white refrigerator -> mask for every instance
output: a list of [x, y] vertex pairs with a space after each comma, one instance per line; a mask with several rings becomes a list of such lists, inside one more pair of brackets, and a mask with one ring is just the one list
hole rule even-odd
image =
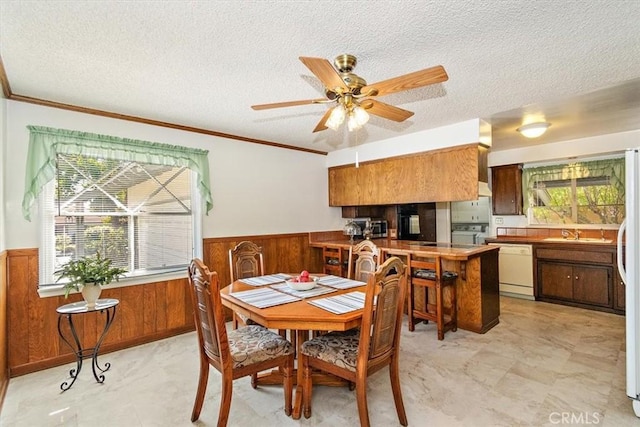
[[[626, 286], [625, 298], [626, 316], [626, 363], [627, 395], [631, 398], [634, 412], [640, 418], [640, 279], [640, 148], [627, 151], [625, 155], [625, 194], [626, 216], [620, 228], [617, 241], [618, 267], [622, 279]], [[626, 241], [623, 252], [623, 235]]]

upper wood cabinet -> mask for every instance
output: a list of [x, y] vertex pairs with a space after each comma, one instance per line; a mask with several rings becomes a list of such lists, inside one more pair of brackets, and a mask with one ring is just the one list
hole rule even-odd
[[522, 215], [523, 210], [522, 179], [522, 164], [511, 165], [492, 167], [492, 203], [494, 215]]
[[385, 216], [386, 208], [385, 206], [342, 206], [342, 218], [364, 218], [368, 217], [373, 218], [382, 218]]
[[480, 144], [467, 145], [360, 163], [358, 168], [353, 164], [331, 167], [328, 172], [329, 188], [329, 206], [340, 206], [384, 205], [465, 200], [478, 200], [478, 181], [487, 182], [488, 173], [486, 163], [488, 149]]

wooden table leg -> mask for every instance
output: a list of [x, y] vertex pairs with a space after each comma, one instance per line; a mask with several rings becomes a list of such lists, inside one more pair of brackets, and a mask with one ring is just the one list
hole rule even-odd
[[300, 419], [302, 413], [303, 391], [303, 370], [299, 363], [300, 348], [303, 343], [308, 340], [309, 336], [309, 332], [305, 330], [297, 330], [296, 333], [296, 359], [298, 364], [297, 369], [297, 377], [293, 407], [292, 414], [292, 419]]

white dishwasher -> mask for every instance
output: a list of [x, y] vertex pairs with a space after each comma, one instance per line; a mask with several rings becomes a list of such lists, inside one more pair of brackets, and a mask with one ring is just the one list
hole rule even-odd
[[519, 244], [489, 243], [489, 245], [500, 246], [499, 259], [499, 282], [500, 294], [513, 297], [534, 300], [533, 279], [533, 266], [532, 245]]

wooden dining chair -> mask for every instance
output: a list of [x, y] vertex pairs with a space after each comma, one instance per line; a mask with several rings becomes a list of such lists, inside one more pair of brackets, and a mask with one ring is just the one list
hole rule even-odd
[[200, 372], [196, 396], [191, 418], [192, 423], [198, 419], [203, 405], [209, 374], [209, 365], [220, 371], [222, 379], [221, 398], [217, 427], [227, 426], [232, 396], [233, 380], [272, 368], [279, 368], [283, 375], [284, 399], [284, 410], [287, 415], [291, 415], [292, 405], [293, 371], [295, 349], [289, 341], [259, 325], [251, 325], [228, 331], [227, 333], [217, 273], [209, 270], [200, 259], [193, 259], [188, 268], [189, 285], [194, 311], [194, 316], [199, 345], [200, 363]]
[[370, 275], [374, 274], [379, 265], [380, 256], [380, 252], [377, 246], [369, 240], [365, 240], [349, 248], [348, 265], [348, 278], [360, 281], [367, 282]]
[[406, 267], [398, 257], [391, 257], [378, 268], [368, 279], [361, 327], [344, 332], [332, 332], [317, 337], [302, 344], [299, 365], [303, 367], [303, 409], [305, 417], [311, 417], [312, 383], [312, 370], [316, 369], [330, 373], [355, 384], [358, 411], [361, 426], [369, 427], [369, 421], [366, 390], [367, 377], [385, 366], [389, 366], [391, 385], [397, 413], [400, 422], [404, 427], [408, 424], [402, 397], [399, 376], [399, 344], [407, 277]]
[[[436, 322], [438, 340], [443, 340], [446, 331], [456, 332], [457, 328], [457, 309], [456, 286], [458, 274], [452, 271], [446, 271], [442, 266], [441, 256], [417, 257], [408, 254], [408, 331], [415, 331], [416, 320], [432, 321]], [[422, 303], [420, 307], [416, 303], [418, 294], [415, 289], [422, 288]], [[449, 306], [445, 307], [445, 291], [448, 287], [449, 291]]]
[[[262, 248], [250, 241], [242, 241], [233, 248], [229, 250], [229, 259], [231, 282], [241, 279], [264, 275], [264, 258]], [[246, 325], [248, 320], [234, 312], [233, 314], [232, 323], [234, 330], [240, 325]]]

